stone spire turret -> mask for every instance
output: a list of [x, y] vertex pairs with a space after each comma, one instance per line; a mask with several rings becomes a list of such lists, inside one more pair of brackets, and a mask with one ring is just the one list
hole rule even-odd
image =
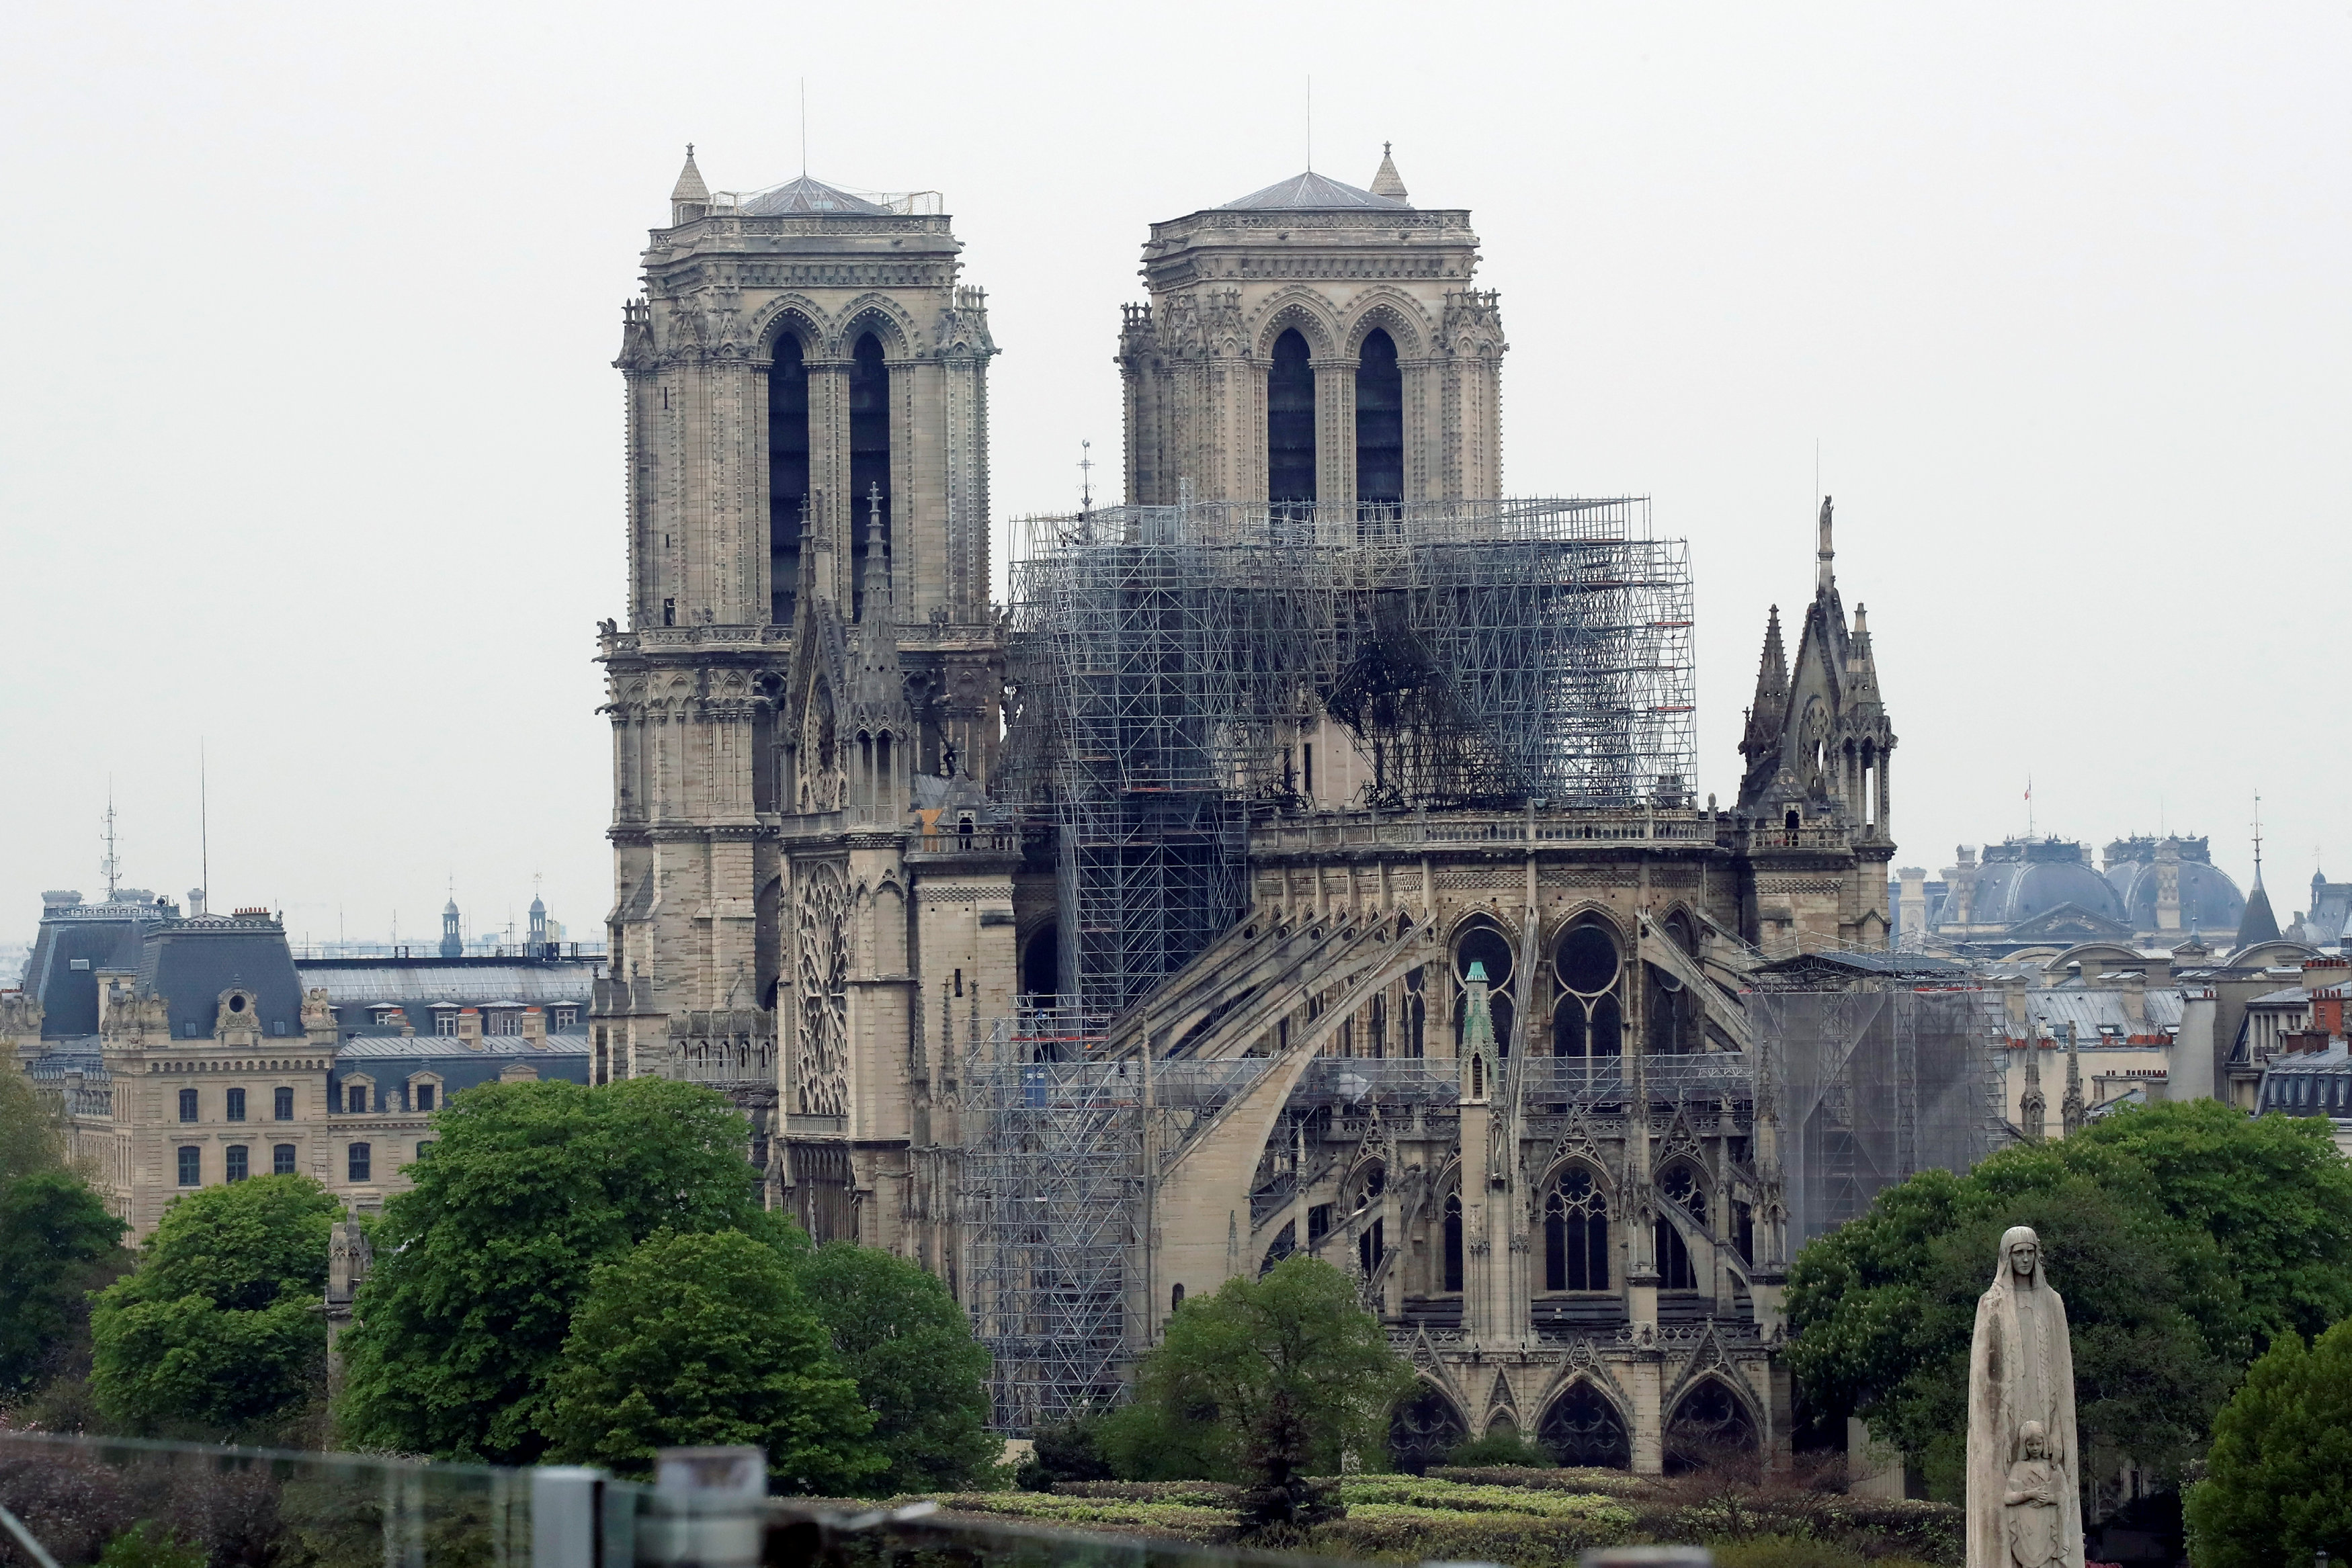
[[684, 165], [670, 196], [673, 211], [673, 227], [705, 216], [712, 198], [694, 160], [693, 144], [688, 143]]
[[2043, 1140], [2046, 1131], [2047, 1104], [2042, 1086], [2040, 1066], [2041, 1040], [2037, 1029], [2029, 1022], [2024, 1041], [2025, 1056], [2025, 1088], [2021, 1100], [2019, 1126], [2026, 1141], [2037, 1143]]
[[1789, 694], [1789, 676], [1783, 640], [1776, 605], [1771, 606], [1759, 665], [1758, 684], [1740, 750], [1750, 764], [1777, 745], [1785, 720]]
[[2063, 1134], [2069, 1137], [2079, 1132], [2085, 1123], [2085, 1103], [2081, 1074], [2075, 1022], [2070, 1019], [2066, 1023], [2066, 1075], [2061, 1112]]
[[1408, 201], [1407, 192], [1391, 156], [1391, 143], [1384, 141], [1382, 161], [1369, 188], [1371, 193], [1401, 202]]
[[1866, 623], [1866, 607], [1858, 603], [1853, 619], [1847, 656], [1848, 696], [1856, 705], [1876, 703], [1880, 701], [1871, 642]]

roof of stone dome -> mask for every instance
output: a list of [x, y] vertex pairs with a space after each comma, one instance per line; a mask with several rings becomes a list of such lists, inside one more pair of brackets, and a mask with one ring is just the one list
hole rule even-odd
[[805, 174], [745, 200], [740, 210], [746, 215], [762, 216], [805, 213], [825, 213], [864, 215], [890, 215], [887, 208], [819, 182]]
[[2011, 925], [2067, 904], [2105, 919], [2122, 921], [2126, 917], [2123, 900], [2116, 887], [2084, 860], [2081, 844], [2059, 840], [2013, 841], [1987, 845], [1971, 910], [1972, 920]]
[[1222, 210], [1287, 210], [1372, 209], [1410, 210], [1407, 203], [1355, 187], [1309, 171], [1223, 204]]

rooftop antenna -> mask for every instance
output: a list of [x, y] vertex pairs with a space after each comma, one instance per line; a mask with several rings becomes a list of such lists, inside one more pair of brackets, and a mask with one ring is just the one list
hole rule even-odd
[[200, 736], [200, 884], [206, 900], [206, 912], [209, 912], [208, 826], [208, 774], [205, 740]]
[[1090, 456], [1090, 440], [1081, 440], [1082, 458], [1076, 465], [1082, 472], [1082, 512], [1090, 513], [1091, 509], [1090, 471], [1093, 465]]
[[802, 164], [803, 179], [806, 178], [808, 173], [806, 95], [805, 78], [803, 75], [799, 80]]
[[1307, 171], [1311, 173], [1312, 170], [1312, 80], [1310, 73], [1306, 80], [1306, 158]]
[[2031, 841], [2034, 835], [2034, 822], [2032, 808], [2032, 776], [2029, 772], [2024, 799], [2028, 808], [2029, 820], [2027, 839]]
[[104, 839], [106, 852], [101, 862], [101, 868], [106, 879], [108, 891], [107, 901], [110, 904], [116, 901], [119, 883], [119, 864], [112, 780], [110, 773], [108, 805], [104, 819]]

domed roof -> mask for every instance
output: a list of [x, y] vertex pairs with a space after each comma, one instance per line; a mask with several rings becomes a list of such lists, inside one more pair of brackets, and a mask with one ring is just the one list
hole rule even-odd
[[[2235, 930], [2244, 913], [2246, 898], [2228, 873], [2201, 857], [2192, 859], [2185, 852], [2178, 868], [2179, 915], [2181, 927], [2212, 931]], [[2105, 876], [2116, 888], [2134, 928], [2146, 933], [2158, 928], [2157, 904], [2159, 884], [2158, 870], [2153, 860], [2116, 862], [2112, 854]]]
[[1971, 910], [1972, 918], [1979, 923], [2014, 925], [2067, 904], [2117, 923], [2126, 919], [2123, 901], [2116, 888], [2085, 860], [2082, 844], [2053, 839], [2039, 841], [2013, 841], [1986, 847]]

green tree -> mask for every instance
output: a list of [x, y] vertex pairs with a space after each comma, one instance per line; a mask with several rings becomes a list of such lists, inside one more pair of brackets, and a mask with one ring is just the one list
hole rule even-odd
[[97, 1562], [96, 1568], [206, 1568], [208, 1558], [202, 1545], [181, 1539], [165, 1527], [151, 1520], [142, 1520], [111, 1537]]
[[2326, 1118], [2250, 1117], [2220, 1101], [2196, 1100], [2126, 1110], [2093, 1124], [2055, 1147], [2067, 1167], [2107, 1183], [2138, 1180], [2168, 1214], [2211, 1237], [2241, 1301], [2238, 1330], [2251, 1340], [2248, 1356], [2284, 1332], [2309, 1338], [2352, 1313], [2352, 1163], [2337, 1153]]
[[2352, 1318], [2326, 1330], [2307, 1351], [2296, 1335], [2283, 1334], [2250, 1372], [2216, 1422], [2204, 1478], [2189, 1490], [2185, 1509], [2194, 1560], [2200, 1568], [2269, 1568], [2270, 1564], [2311, 1563], [2321, 1550], [2338, 1561], [2352, 1552]]
[[940, 1279], [909, 1261], [876, 1249], [837, 1241], [814, 1250], [799, 1265], [798, 1279], [830, 1333], [844, 1367], [854, 1376], [861, 1401], [876, 1416], [873, 1437], [889, 1463], [870, 1483], [878, 1495], [967, 1489], [991, 1475], [1002, 1453], [1003, 1441], [988, 1431], [990, 1354], [973, 1337], [969, 1320]]
[[1013, 1485], [1023, 1490], [1051, 1491], [1058, 1481], [1093, 1481], [1115, 1479], [1116, 1471], [1101, 1448], [1105, 1414], [1090, 1407], [1057, 1424], [1038, 1428], [1034, 1434], [1030, 1455], [1016, 1467]]
[[68, 1164], [68, 1145], [60, 1102], [42, 1092], [31, 1079], [13, 1062], [0, 1062], [0, 1186], [34, 1172], [63, 1168]]
[[104, 1281], [118, 1257], [124, 1226], [76, 1175], [54, 1168], [31, 1172], [0, 1183], [0, 1397], [22, 1392], [45, 1373], [55, 1347], [76, 1335], [87, 1320], [87, 1291]]
[[551, 1385], [552, 1435], [563, 1458], [645, 1474], [659, 1447], [753, 1444], [768, 1451], [772, 1478], [789, 1490], [843, 1496], [883, 1471], [889, 1461], [867, 1437], [875, 1421], [834, 1352], [824, 1323], [797, 1284], [787, 1259], [772, 1244], [735, 1231], [681, 1234], [658, 1231], [619, 1260], [596, 1265]]
[[2006, 1149], [1963, 1177], [1931, 1170], [1882, 1194], [1868, 1213], [1804, 1249], [1790, 1274], [1790, 1362], [1815, 1419], [1864, 1414], [1876, 1432], [1916, 1457], [1939, 1492], [1957, 1490], [1965, 1424], [1965, 1373], [1975, 1301], [1990, 1281], [2000, 1230], [2018, 1222], [2036, 1228], [2072, 1320], [2083, 1438], [2175, 1472], [2202, 1448], [2213, 1416], [2240, 1371], [2273, 1333], [2324, 1316], [2347, 1283], [2334, 1275], [2352, 1258], [2352, 1173], [2318, 1126], [2274, 1116], [2253, 1120], [2216, 1103], [2183, 1103], [2121, 1112], [2067, 1141]]
[[1241, 1479], [1265, 1497], [1252, 1506], [1261, 1521], [1278, 1522], [1308, 1504], [1300, 1489], [1305, 1475], [1336, 1473], [1346, 1451], [1371, 1459], [1382, 1453], [1389, 1408], [1413, 1385], [1410, 1368], [1390, 1350], [1378, 1320], [1357, 1304], [1354, 1284], [1336, 1268], [1305, 1254], [1292, 1254], [1257, 1279], [1234, 1279], [1213, 1295], [1188, 1297], [1139, 1370], [1135, 1401], [1105, 1422], [1104, 1446], [1122, 1472], [1142, 1479]]
[[549, 1384], [595, 1264], [617, 1260], [659, 1228], [695, 1234], [737, 1228], [784, 1248], [799, 1236], [787, 1221], [762, 1213], [744, 1155], [749, 1126], [717, 1092], [662, 1079], [637, 1079], [593, 1089], [562, 1082], [484, 1084], [456, 1098], [436, 1116], [433, 1156], [411, 1167], [415, 1187], [391, 1199], [372, 1239], [375, 1260], [344, 1340], [346, 1390], [339, 1415], [346, 1439], [366, 1446], [500, 1463], [532, 1463], [548, 1448]]
[[100, 1407], [110, 1420], [132, 1428], [246, 1435], [266, 1431], [313, 1395], [324, 1369], [324, 1324], [316, 1309], [324, 1286], [331, 1228], [341, 1209], [337, 1200], [307, 1176], [269, 1176], [202, 1189], [174, 1200], [141, 1251], [136, 1269], [99, 1295], [93, 1317], [94, 1386]]

